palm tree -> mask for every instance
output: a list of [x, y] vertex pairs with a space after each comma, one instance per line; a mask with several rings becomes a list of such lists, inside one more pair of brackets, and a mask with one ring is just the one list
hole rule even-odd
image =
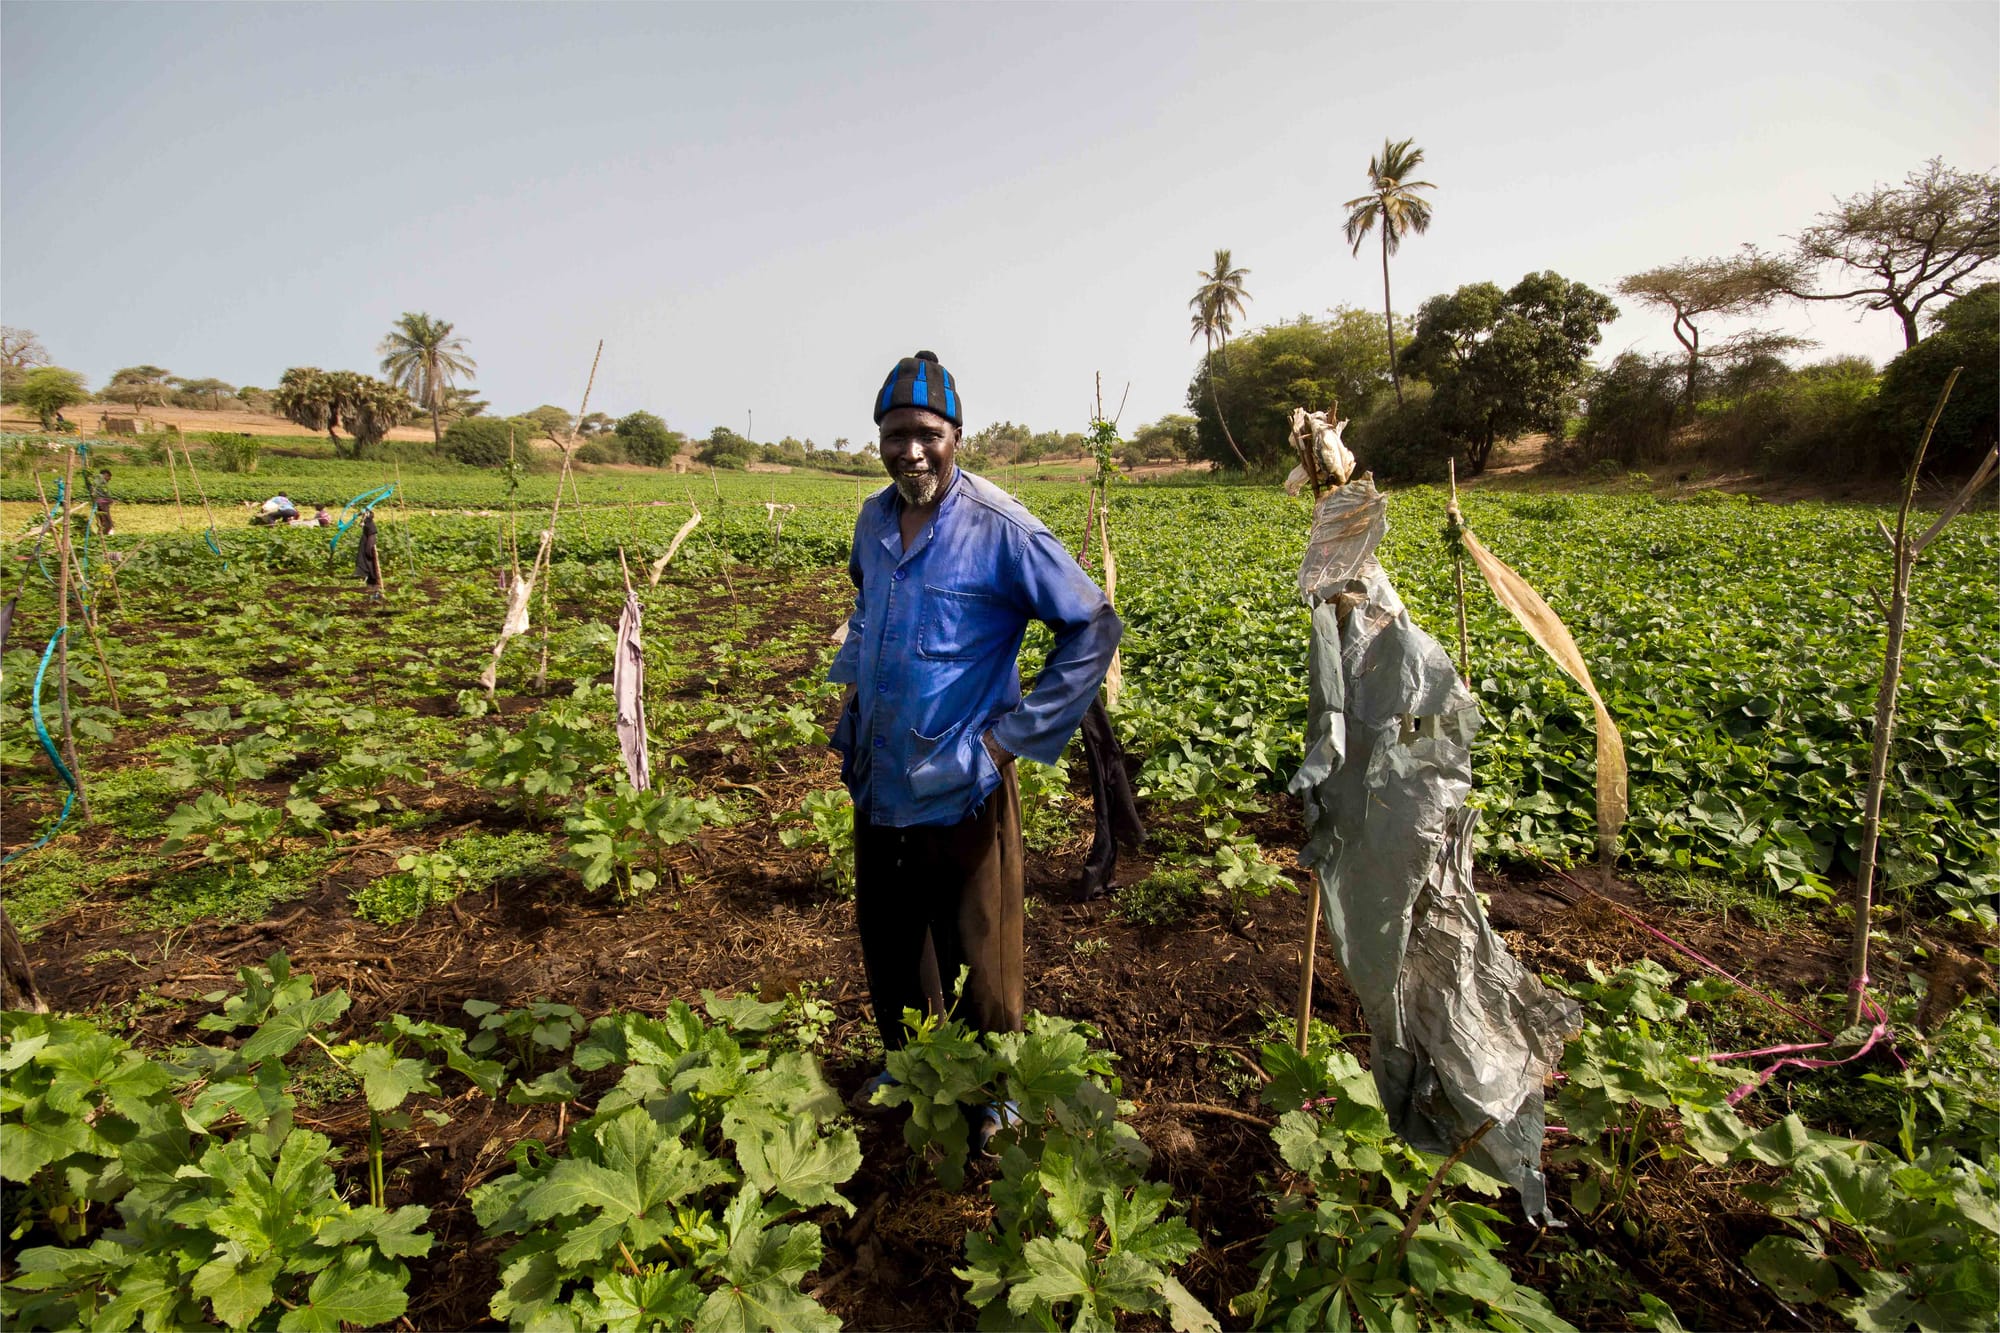
[[473, 377], [477, 363], [463, 353], [465, 339], [452, 336], [452, 322], [434, 319], [426, 313], [405, 312], [376, 350], [383, 355], [381, 370], [391, 383], [404, 389], [433, 419], [434, 439], [441, 441], [441, 415], [449, 401], [453, 380], [460, 376]]
[[1380, 230], [1385, 303], [1385, 330], [1388, 337], [1390, 369], [1399, 405], [1403, 402], [1393, 336], [1393, 315], [1390, 300], [1388, 261], [1407, 233], [1426, 233], [1432, 217], [1431, 205], [1415, 192], [1437, 188], [1429, 182], [1408, 179], [1424, 159], [1423, 149], [1413, 147], [1413, 139], [1386, 141], [1379, 157], [1371, 157], [1367, 170], [1371, 191], [1342, 205], [1350, 211], [1343, 230], [1355, 253], [1372, 230]]
[[1236, 317], [1245, 313], [1244, 303], [1250, 299], [1243, 283], [1248, 270], [1233, 267], [1230, 249], [1217, 249], [1211, 271], [1197, 271], [1202, 284], [1190, 301], [1193, 335], [1204, 338], [1212, 403], [1229, 448], [1247, 472], [1249, 465], [1228, 428], [1220, 406], [1215, 373], [1215, 354], [1218, 344], [1224, 348]]

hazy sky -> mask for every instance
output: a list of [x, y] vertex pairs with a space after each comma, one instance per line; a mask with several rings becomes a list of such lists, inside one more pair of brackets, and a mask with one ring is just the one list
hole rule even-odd
[[[973, 428], [1002, 417], [1060, 430], [1084, 427], [1094, 370], [1112, 395], [1131, 382], [1125, 426], [1181, 409], [1192, 364], [1186, 301], [1218, 245], [1249, 270], [1251, 325], [1382, 299], [1377, 253], [1351, 257], [1340, 235], [1341, 210], [1385, 136], [1415, 136], [1437, 188], [1432, 231], [1406, 243], [1391, 272], [1399, 312], [1460, 284], [1550, 268], [1608, 291], [1621, 275], [1683, 257], [1780, 244], [1836, 196], [1899, 178], [1934, 154], [1967, 171], [2000, 166], [2000, 5], [908, 5], [96, 4], [6, 2], [0, 20], [0, 319], [38, 331], [56, 359], [98, 382], [136, 362], [269, 387], [290, 364], [375, 371], [379, 337], [405, 309], [453, 319], [479, 363], [478, 387], [502, 411], [577, 402], [596, 338], [607, 342], [593, 408], [650, 409], [693, 434], [755, 414], [756, 436], [872, 439], [869, 401], [895, 357], [929, 346], [959, 378]], [[1887, 358], [1902, 346], [1895, 317], [1828, 305], [1781, 309], [1776, 319], [1835, 350]], [[1628, 307], [1599, 353], [1671, 347], [1664, 320]]]

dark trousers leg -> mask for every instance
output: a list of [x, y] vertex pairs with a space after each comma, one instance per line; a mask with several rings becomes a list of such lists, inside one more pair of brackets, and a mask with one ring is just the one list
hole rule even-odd
[[1023, 852], [1017, 777], [1010, 763], [999, 786], [976, 815], [954, 826], [894, 829], [864, 823], [857, 827], [857, 924], [877, 1023], [887, 1050], [903, 1046], [902, 1010], [927, 1008], [925, 943], [933, 948], [937, 978], [950, 993], [963, 966], [969, 971], [955, 1011], [976, 1029], [999, 1031], [1020, 1030], [1024, 1008], [1023, 959]]

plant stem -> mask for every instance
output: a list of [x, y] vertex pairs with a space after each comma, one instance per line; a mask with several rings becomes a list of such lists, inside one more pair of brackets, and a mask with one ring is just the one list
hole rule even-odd
[[1923, 461], [1935, 427], [1963, 367], [1953, 369], [1931, 414], [1908, 472], [1892, 542], [1892, 592], [1889, 608], [1884, 662], [1875, 710], [1873, 742], [1868, 784], [1865, 792], [1861, 860], [1854, 893], [1854, 919], [1850, 958], [1850, 984], [1846, 1020], [1849, 1027], [1860, 1021], [1868, 982], [1868, 958], [1874, 881], [1879, 847], [1880, 815], [1894, 730], [1909, 598], [1909, 585], [1919, 548], [1908, 540], [1907, 525]]

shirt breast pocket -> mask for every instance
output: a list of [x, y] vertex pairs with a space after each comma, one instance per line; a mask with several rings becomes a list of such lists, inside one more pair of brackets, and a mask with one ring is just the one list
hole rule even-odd
[[917, 650], [921, 657], [937, 660], [975, 660], [997, 650], [1017, 617], [1005, 600], [990, 594], [942, 589], [926, 585], [924, 590], [925, 604], [917, 635]]

